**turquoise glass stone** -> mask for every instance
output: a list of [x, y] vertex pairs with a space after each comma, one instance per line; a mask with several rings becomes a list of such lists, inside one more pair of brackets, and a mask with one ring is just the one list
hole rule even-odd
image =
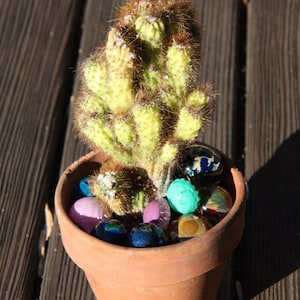
[[173, 181], [169, 186], [167, 192], [167, 198], [170, 205], [173, 210], [182, 214], [188, 214], [194, 212], [198, 207], [200, 201], [200, 197], [198, 192], [191, 182], [183, 178], [178, 178]]

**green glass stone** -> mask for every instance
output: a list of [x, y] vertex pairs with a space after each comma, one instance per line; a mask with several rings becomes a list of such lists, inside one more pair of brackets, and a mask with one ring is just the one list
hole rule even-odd
[[200, 198], [199, 194], [195, 187], [187, 179], [180, 178], [173, 181], [168, 188], [167, 193], [167, 198], [170, 205], [173, 210], [182, 214], [188, 214], [194, 212], [198, 207], [199, 202]]

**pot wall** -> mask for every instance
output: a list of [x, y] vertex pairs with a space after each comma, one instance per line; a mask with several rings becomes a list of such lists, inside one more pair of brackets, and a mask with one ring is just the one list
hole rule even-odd
[[232, 175], [231, 179], [224, 179], [225, 183], [235, 196], [235, 202], [233, 207], [224, 219], [204, 234], [200, 236], [181, 243], [168, 246], [141, 249], [123, 247], [104, 242], [84, 232], [73, 223], [67, 215], [72, 202], [71, 196], [77, 182], [82, 178], [92, 173], [99, 165], [107, 160], [107, 156], [99, 152], [92, 152], [74, 163], [63, 174], [56, 189], [55, 206], [65, 250], [74, 262], [83, 269], [96, 296], [99, 300], [138, 299], [179, 299], [183, 300], [204, 299], [214, 299], [216, 295], [226, 260], [237, 246], [241, 238], [244, 226], [245, 194], [245, 186], [242, 174], [231, 166], [228, 160], [228, 168]]
[[[99, 281], [93, 276], [86, 273], [86, 276], [95, 295], [99, 295], [99, 300], [107, 299], [153, 300], [153, 299], [158, 300], [178, 299], [185, 300], [211, 300], [215, 298], [218, 290], [225, 264], [222, 264], [212, 270], [195, 278], [169, 285], [148, 287], [142, 287], [122, 284], [114, 281], [107, 282]], [[181, 269], [179, 265], [178, 270]]]

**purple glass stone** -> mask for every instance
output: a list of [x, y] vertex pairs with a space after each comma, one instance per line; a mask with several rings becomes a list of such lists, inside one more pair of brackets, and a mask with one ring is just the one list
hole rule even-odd
[[152, 223], [157, 225], [166, 230], [168, 226], [170, 221], [171, 216], [171, 212], [170, 207], [167, 200], [164, 198], [157, 198], [149, 203], [145, 208], [143, 214], [143, 222], [146, 223]]
[[108, 213], [104, 206], [98, 201], [94, 198], [90, 197], [84, 197], [77, 200], [70, 208], [69, 215], [72, 221], [89, 234], [97, 224], [104, 218], [106, 213]]

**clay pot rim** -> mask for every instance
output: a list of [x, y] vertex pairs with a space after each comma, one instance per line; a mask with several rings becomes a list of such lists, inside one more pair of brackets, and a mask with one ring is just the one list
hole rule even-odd
[[[235, 217], [240, 211], [241, 206], [244, 206], [246, 195], [245, 181], [238, 183], [241, 190], [237, 193], [235, 201], [233, 206], [223, 219], [207, 231], [201, 235], [185, 241], [181, 243], [177, 243], [169, 245], [157, 247], [139, 248], [130, 247], [122, 246], [103, 241], [85, 232], [81, 229], [72, 221], [63, 207], [62, 202], [57, 200], [61, 197], [57, 197], [57, 195], [61, 194], [65, 180], [78, 166], [88, 161], [93, 157], [97, 155], [107, 155], [101, 151], [97, 150], [97, 151], [94, 150], [76, 160], [64, 171], [59, 180], [57, 186], [55, 193], [55, 208], [56, 212], [64, 222], [70, 223], [70, 226], [73, 227], [75, 233], [81, 235], [85, 239], [91, 239], [98, 243], [103, 244], [103, 246], [108, 247], [112, 251], [122, 251], [122, 252], [126, 249], [130, 249], [140, 253], [138, 254], [145, 254], [149, 255], [152, 251], [154, 253], [158, 251], [164, 251], [166, 252], [173, 251], [180, 247], [180, 248], [184, 247], [188, 249], [197, 242], [198, 245], [203, 243], [200, 241], [205, 241], [206, 237], [213, 235], [218, 235], [221, 229]], [[234, 167], [231, 168], [231, 173], [239, 173], [238, 169]], [[237, 182], [234, 182], [236, 186]]]

